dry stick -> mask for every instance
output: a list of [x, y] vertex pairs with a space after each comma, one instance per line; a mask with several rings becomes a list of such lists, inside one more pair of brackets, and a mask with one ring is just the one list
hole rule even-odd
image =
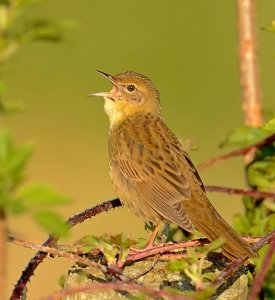
[[[47, 253], [39, 251], [35, 255], [29, 262], [27, 266], [21, 275], [14, 289], [10, 298], [11, 300], [15, 300], [20, 299], [28, 282], [33, 274], [35, 270], [47, 255]], [[78, 214], [73, 217], [68, 219], [66, 223], [68, 224], [70, 228], [84, 221], [88, 218], [90, 218], [102, 212], [107, 211], [113, 208], [121, 206], [121, 201], [117, 198], [112, 200], [104, 202], [92, 208], [86, 210]], [[48, 239], [43, 244], [43, 246], [48, 246], [50, 247], [55, 246], [59, 238], [50, 235]]]
[[103, 290], [124, 290], [130, 292], [140, 292], [154, 298], [164, 297], [169, 299], [180, 300], [194, 300], [194, 298], [177, 294], [169, 291], [163, 290], [158, 290], [141, 286], [136, 284], [122, 283], [119, 282], [115, 283], [103, 283], [91, 284], [83, 286], [73, 287], [69, 287], [61, 291], [55, 293], [41, 300], [57, 300], [74, 293], [81, 292], [93, 292]]
[[222, 155], [206, 161], [200, 164], [197, 168], [200, 172], [206, 168], [228, 159], [239, 156], [242, 156], [247, 154], [255, 148], [260, 149], [275, 142], [275, 134], [272, 135], [250, 146], [243, 148], [234, 150], [229, 152]]
[[249, 196], [256, 198], [274, 198], [275, 200], [275, 193], [265, 192], [260, 192], [253, 190], [245, 190], [241, 189], [224, 187], [220, 186], [205, 186], [206, 191], [209, 192], [220, 192], [230, 194], [228, 195], [235, 194]]
[[255, 279], [251, 290], [249, 294], [247, 299], [250, 300], [255, 300], [258, 295], [260, 291], [266, 274], [271, 263], [272, 258], [275, 252], [275, 235], [274, 235], [270, 246], [262, 265], [260, 272], [258, 274]]
[[27, 241], [10, 236], [8, 236], [7, 241], [11, 243], [38, 251], [44, 252], [58, 257], [62, 257], [67, 259], [73, 262], [76, 262], [81, 263], [94, 268], [98, 270], [99, 269], [100, 269], [104, 272], [108, 271], [107, 270], [106, 267], [102, 265], [90, 260], [90, 259], [65, 251], [54, 248], [53, 247], [45, 246], [37, 244]]

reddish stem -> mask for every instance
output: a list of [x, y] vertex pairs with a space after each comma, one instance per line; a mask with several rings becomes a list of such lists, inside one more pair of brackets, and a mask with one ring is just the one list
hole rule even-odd
[[235, 194], [249, 196], [259, 199], [264, 198], [274, 198], [275, 200], [275, 193], [264, 192], [260, 192], [253, 190], [245, 190], [241, 189], [224, 187], [218, 186], [205, 186], [206, 191], [209, 192], [220, 192], [230, 194], [228, 195]]
[[260, 291], [266, 274], [271, 263], [272, 258], [275, 252], [275, 235], [274, 235], [272, 240], [268, 251], [264, 260], [260, 271], [256, 277], [253, 284], [252, 288], [249, 295], [247, 299], [250, 300], [255, 300], [258, 295]]
[[85, 292], [93, 292], [103, 290], [124, 290], [130, 292], [137, 292], [144, 293], [147, 295], [156, 299], [160, 297], [165, 297], [165, 299], [186, 300], [194, 300], [194, 298], [192, 297], [185, 296], [164, 290], [158, 290], [141, 286], [141, 285], [125, 283], [116, 282], [114, 283], [100, 283], [85, 285], [84, 286], [70, 287], [63, 290], [55, 293], [50, 296], [42, 299], [45, 300], [57, 300], [70, 295], [74, 293]]

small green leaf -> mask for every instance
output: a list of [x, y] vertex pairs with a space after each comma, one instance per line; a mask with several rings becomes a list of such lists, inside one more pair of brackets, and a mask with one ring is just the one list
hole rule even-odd
[[[263, 204], [266, 208], [272, 212], [275, 212], [275, 200], [270, 198], [266, 198], [268, 199], [264, 199]], [[275, 217], [275, 214], [273, 214], [274, 215]], [[274, 227], [275, 229], [275, 226]]]
[[178, 272], [178, 271], [182, 272], [187, 265], [187, 261], [183, 259], [178, 259], [180, 260], [173, 260], [169, 263], [168, 268], [169, 271], [172, 272]]
[[215, 292], [215, 288], [209, 285], [210, 286], [205, 287], [202, 291], [197, 291], [195, 295], [195, 299], [198, 300], [200, 300], [211, 299], [213, 295]]
[[235, 129], [224, 141], [220, 143], [220, 147], [223, 147], [229, 145], [249, 146], [254, 144], [260, 141], [265, 138], [269, 135], [266, 131], [260, 128], [256, 128], [247, 126], [242, 126], [240, 127]]
[[24, 203], [24, 205], [30, 208], [41, 208], [41, 206], [55, 205], [66, 204], [72, 201], [71, 200], [71, 199], [56, 192], [50, 187], [42, 185], [38, 185], [34, 186], [28, 187], [21, 189], [17, 197]]
[[269, 121], [262, 127], [263, 129], [264, 130], [272, 134], [274, 134], [275, 132], [275, 118], [274, 118]]
[[65, 223], [63, 219], [57, 214], [51, 211], [38, 211], [33, 214], [33, 217], [36, 222], [43, 228], [47, 230], [47, 232], [59, 237], [60, 236], [67, 236], [69, 227]]
[[6, 164], [6, 171], [10, 173], [16, 173], [21, 172], [31, 155], [33, 151], [34, 147], [32, 144], [27, 144], [13, 151], [8, 160]]
[[145, 247], [148, 241], [148, 239], [142, 238], [138, 238], [135, 244], [136, 249], [137, 248], [140, 248], [141, 249]]
[[251, 186], [257, 187], [258, 190], [262, 191], [275, 190], [275, 157], [269, 156], [268, 156], [263, 159], [264, 160], [256, 161], [249, 166], [247, 170], [247, 175], [248, 181]]
[[65, 275], [61, 275], [58, 280], [58, 285], [63, 289], [64, 289], [66, 281], [66, 276]]
[[212, 242], [197, 249], [202, 253], [206, 253], [207, 254], [211, 252], [221, 252], [221, 247], [224, 243], [226, 241], [222, 238], [219, 238]]
[[260, 29], [271, 32], [275, 32], [275, 21], [272, 21], [270, 26], [266, 27], [263, 27]]

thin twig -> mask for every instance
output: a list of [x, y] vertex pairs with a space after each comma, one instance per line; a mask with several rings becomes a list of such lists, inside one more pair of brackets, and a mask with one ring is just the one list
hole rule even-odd
[[245, 257], [241, 258], [238, 258], [231, 263], [230, 264], [226, 269], [222, 271], [219, 275], [211, 284], [211, 286], [212, 286], [216, 289], [228, 279], [248, 258], [249, 257]]
[[95, 268], [98, 270], [102, 270], [103, 272], [107, 272], [107, 270], [105, 266], [97, 263], [86, 258], [69, 252], [50, 247], [37, 244], [27, 241], [20, 239], [14, 237], [8, 236], [7, 241], [9, 242], [23, 247], [32, 249], [38, 251], [44, 252], [58, 257], [62, 257], [67, 259], [75, 263], [76, 262]]
[[206, 191], [209, 192], [220, 192], [225, 193], [230, 195], [235, 194], [249, 196], [260, 199], [263, 198], [274, 198], [275, 200], [275, 193], [265, 192], [260, 192], [253, 190], [245, 190], [241, 189], [224, 187], [220, 186], [205, 186]]
[[202, 163], [196, 168], [200, 171], [201, 171], [220, 162], [234, 157], [246, 155], [248, 153], [252, 150], [256, 148], [256, 149], [260, 149], [275, 142], [275, 134], [272, 135], [250, 146], [243, 148], [234, 150], [217, 157], [213, 158]]
[[275, 252], [275, 235], [274, 235], [270, 245], [269, 249], [263, 262], [262, 265], [260, 272], [258, 274], [255, 279], [251, 290], [249, 294], [247, 299], [250, 300], [255, 300], [258, 295], [260, 291], [266, 274], [271, 263], [272, 258]]
[[85, 292], [93, 292], [103, 290], [124, 290], [130, 292], [136, 292], [143, 293], [153, 298], [164, 297], [167, 299], [184, 300], [194, 300], [194, 298], [192, 297], [185, 296], [168, 291], [164, 290], [158, 290], [150, 288], [135, 284], [121, 283], [120, 282], [112, 283], [100, 283], [74, 287], [70, 287], [63, 290], [55, 293], [50, 296], [42, 299], [45, 300], [57, 300], [74, 293]]
[[130, 249], [130, 252], [126, 260], [126, 263], [131, 262], [133, 262], [141, 259], [159, 254], [165, 253], [174, 250], [180, 250], [184, 248], [195, 246], [200, 246], [210, 242], [209, 241], [208, 239], [195, 239], [197, 240], [192, 240], [184, 242], [166, 244], [153, 246], [152, 248], [147, 249], [136, 252], [137, 251], [131, 251]]
[[271, 242], [273, 238], [274, 240], [275, 234], [275, 230], [273, 230], [273, 231], [269, 233], [265, 236], [257, 241], [253, 246], [253, 249], [257, 251], [261, 249], [264, 245], [272, 243]]
[[133, 277], [131, 277], [131, 279], [136, 280], [152, 271], [159, 260], [160, 256], [161, 255], [156, 255], [153, 260], [153, 261], [149, 267], [144, 269], [142, 272]]
[[[27, 266], [21, 275], [11, 295], [10, 300], [16, 300], [21, 298], [22, 294], [26, 287], [28, 282], [30, 281], [30, 277], [34, 274], [34, 272], [38, 266], [43, 260], [47, 255], [47, 253], [39, 251], [35, 255], [29, 262]], [[103, 203], [91, 208], [84, 211], [67, 220], [67, 224], [68, 224], [70, 228], [80, 223], [89, 218], [93, 217], [98, 214], [102, 212], [107, 211], [113, 208], [121, 206], [121, 201], [117, 198], [112, 200], [104, 202]], [[55, 246], [59, 238], [54, 236], [50, 235], [48, 239], [43, 243], [43, 246], [48, 246], [50, 247]]]

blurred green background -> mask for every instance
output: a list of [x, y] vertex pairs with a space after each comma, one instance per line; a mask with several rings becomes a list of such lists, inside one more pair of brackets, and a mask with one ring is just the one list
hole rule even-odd
[[[5, 67], [4, 78], [8, 87], [6, 98], [22, 100], [26, 106], [24, 112], [7, 117], [3, 121], [15, 136], [18, 144], [32, 140], [36, 145], [36, 150], [29, 165], [27, 184], [33, 182], [46, 182], [59, 191], [73, 198], [73, 204], [58, 209], [65, 218], [115, 196], [108, 173], [108, 160], [107, 143], [109, 122], [103, 111], [103, 99], [86, 98], [87, 93], [109, 90], [111, 85], [94, 70], [99, 69], [112, 74], [133, 70], [146, 75], [153, 81], [161, 93], [162, 109], [166, 121], [180, 139], [191, 139], [199, 148], [190, 154], [195, 164], [220, 154], [219, 144], [232, 129], [242, 124], [241, 102], [238, 69], [236, 13], [235, 1], [227, 0], [197, 1], [177, 0], [168, 2], [163, 0], [117, 1], [96, 0], [84, 1], [48, 0], [35, 4], [26, 17], [35, 16], [74, 20], [77, 26], [69, 31], [65, 42], [56, 45], [39, 42], [24, 46]], [[259, 29], [263, 26], [268, 26], [275, 17], [275, 0], [257, 1], [258, 33], [262, 88], [266, 110], [274, 110], [275, 96], [274, 84], [275, 80], [275, 36]], [[142, 222], [124, 208], [120, 208], [85, 222], [73, 230], [69, 240], [63, 242], [68, 243], [86, 234], [119, 233], [123, 231], [132, 237], [147, 236]], [[58, 289], [57, 278], [64, 273], [70, 264], [62, 259], [48, 259], [38, 268], [29, 286], [29, 299], [34, 299]], [[234, 159], [201, 173], [205, 184], [243, 187], [242, 159]], [[7, 295], [9, 295], [22, 270], [34, 253], [30, 250], [9, 245]], [[9, 227], [13, 235], [41, 244], [48, 235], [36, 227], [28, 217], [9, 218]], [[227, 221], [231, 222], [233, 214], [242, 210], [240, 198], [218, 194], [209, 194], [211, 200]]]

